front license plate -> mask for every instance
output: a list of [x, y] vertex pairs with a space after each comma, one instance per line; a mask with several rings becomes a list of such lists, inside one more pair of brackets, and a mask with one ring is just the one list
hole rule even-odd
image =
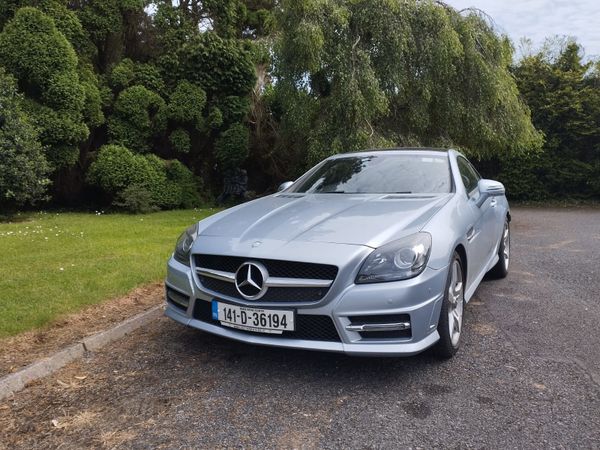
[[238, 329], [256, 332], [274, 334], [282, 334], [283, 331], [295, 331], [294, 310], [274, 310], [237, 306], [212, 300], [212, 316], [214, 320], [218, 320], [222, 325]]

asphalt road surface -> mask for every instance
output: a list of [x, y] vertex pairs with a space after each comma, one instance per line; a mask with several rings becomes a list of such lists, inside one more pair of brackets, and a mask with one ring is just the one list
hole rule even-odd
[[0, 448], [201, 448], [229, 447], [268, 448], [514, 447], [519, 448], [539, 447], [600, 448], [600, 210], [562, 210], [514, 209], [511, 271], [507, 280], [483, 282], [467, 309], [466, 335], [460, 352], [452, 361], [441, 362], [429, 353], [406, 359], [374, 359], [250, 346], [203, 334], [164, 319], [118, 342], [113, 348], [96, 353], [31, 386], [0, 405]]

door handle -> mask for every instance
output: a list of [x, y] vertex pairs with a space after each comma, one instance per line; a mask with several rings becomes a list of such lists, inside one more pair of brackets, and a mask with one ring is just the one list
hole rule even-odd
[[466, 237], [469, 242], [472, 240], [475, 235], [475, 231], [473, 226], [471, 226], [468, 230], [466, 234]]

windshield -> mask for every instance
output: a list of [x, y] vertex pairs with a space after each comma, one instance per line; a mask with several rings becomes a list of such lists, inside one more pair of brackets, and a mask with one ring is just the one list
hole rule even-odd
[[451, 180], [448, 159], [444, 154], [439, 156], [406, 154], [391, 154], [387, 155], [353, 156], [337, 158], [325, 161], [306, 177], [302, 178], [292, 186], [289, 192], [310, 193], [372, 193], [388, 194], [395, 193], [447, 193], [451, 191]]

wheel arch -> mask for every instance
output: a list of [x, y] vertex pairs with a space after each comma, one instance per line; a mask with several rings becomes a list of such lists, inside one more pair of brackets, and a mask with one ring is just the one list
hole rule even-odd
[[468, 270], [468, 265], [466, 251], [465, 247], [461, 244], [460, 243], [455, 247], [455, 252], [458, 253], [461, 260], [461, 263], [463, 271], [463, 283], [467, 284], [466, 283]]

